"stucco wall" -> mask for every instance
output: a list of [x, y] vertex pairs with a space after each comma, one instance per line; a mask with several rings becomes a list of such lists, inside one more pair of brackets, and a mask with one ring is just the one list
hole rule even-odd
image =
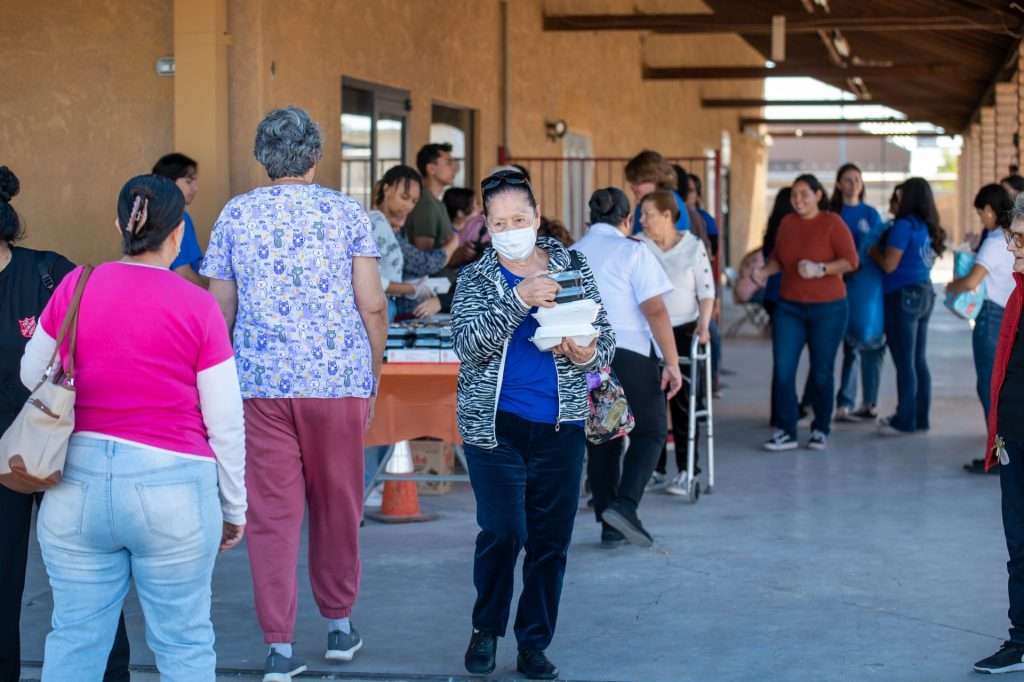
[[108, 259], [118, 254], [118, 239], [113, 227], [117, 192], [130, 175], [148, 171], [159, 156], [169, 151], [173, 137], [173, 81], [156, 76], [155, 60], [172, 52], [172, 0], [110, 0], [82, 2], [23, 0], [4, 0], [0, 5], [0, 62], [3, 74], [0, 86], [0, 163], [11, 167], [22, 181], [22, 191], [13, 204], [27, 225], [27, 246], [57, 250], [77, 261]]

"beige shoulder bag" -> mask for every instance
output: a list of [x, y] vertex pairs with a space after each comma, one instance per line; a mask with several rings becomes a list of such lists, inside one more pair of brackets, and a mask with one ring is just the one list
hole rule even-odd
[[[61, 480], [69, 441], [74, 428], [75, 388], [74, 384], [78, 313], [84, 288], [93, 270], [92, 266], [85, 266], [61, 326], [54, 351], [44, 375], [33, 391], [15, 420], [0, 439], [0, 483], [10, 489], [22, 493], [41, 492], [58, 484]], [[66, 336], [70, 332], [67, 367], [62, 370], [59, 358], [59, 352]]]

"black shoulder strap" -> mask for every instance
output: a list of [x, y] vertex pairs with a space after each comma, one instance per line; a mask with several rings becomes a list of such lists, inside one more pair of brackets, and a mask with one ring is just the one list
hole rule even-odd
[[569, 249], [570, 256], [571, 266], [573, 270], [579, 270], [582, 266], [582, 262], [578, 252], [575, 250]]
[[43, 252], [41, 258], [38, 258], [36, 264], [41, 280], [48, 291], [52, 292], [55, 289], [56, 283], [52, 275], [52, 270], [56, 260], [56, 254], [52, 252]]

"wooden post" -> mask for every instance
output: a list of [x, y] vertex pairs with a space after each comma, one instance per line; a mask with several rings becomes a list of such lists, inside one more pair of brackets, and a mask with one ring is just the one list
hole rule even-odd
[[195, 158], [199, 164], [200, 190], [190, 210], [201, 242], [205, 243], [217, 215], [229, 198], [229, 147], [227, 51], [230, 41], [227, 31], [227, 0], [174, 0], [174, 47], [176, 70], [174, 81], [174, 149]]
[[996, 131], [995, 108], [991, 106], [983, 106], [980, 112], [980, 174], [979, 181], [981, 185], [997, 181], [996, 150]]
[[1004, 177], [1009, 174], [1010, 165], [1016, 165], [1018, 153], [1014, 143], [1015, 137], [1018, 131], [1018, 88], [1016, 80], [1010, 82], [997, 84], [995, 91], [996, 131], [996, 173], [997, 179]]

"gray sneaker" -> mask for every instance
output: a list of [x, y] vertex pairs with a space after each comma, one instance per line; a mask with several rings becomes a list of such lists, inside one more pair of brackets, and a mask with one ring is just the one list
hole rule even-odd
[[295, 676], [299, 675], [307, 670], [307, 666], [304, 660], [294, 655], [289, 658], [284, 656], [276, 651], [272, 650], [268, 655], [265, 662], [264, 669], [263, 682], [289, 682]]
[[363, 641], [355, 627], [353, 626], [350, 633], [346, 633], [342, 631], [333, 631], [328, 634], [328, 639], [327, 650], [325, 654], [325, 660], [334, 661], [347, 662], [353, 660], [354, 655], [363, 647]]

